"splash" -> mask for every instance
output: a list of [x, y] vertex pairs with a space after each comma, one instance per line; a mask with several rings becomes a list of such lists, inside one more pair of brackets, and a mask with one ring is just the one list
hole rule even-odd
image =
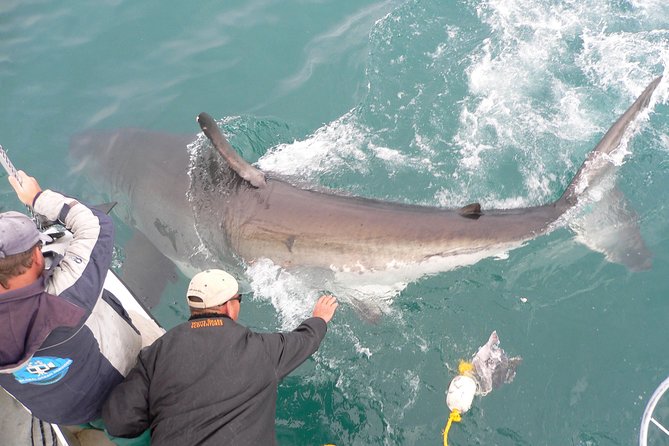
[[355, 309], [361, 318], [372, 322], [376, 321], [382, 316], [392, 316], [394, 311], [391, 305], [392, 299], [405, 287], [406, 283], [393, 286], [380, 284], [375, 281], [368, 283], [352, 280], [348, 277], [339, 277], [332, 271], [303, 268], [289, 271], [280, 267], [268, 259], [259, 259], [246, 268], [246, 274], [249, 278], [255, 297], [270, 302], [277, 311], [283, 329], [293, 328], [308, 316], [319, 296], [325, 293], [331, 293], [348, 306]]
[[273, 148], [259, 160], [258, 165], [261, 169], [285, 175], [297, 176], [314, 181], [323, 174], [342, 168], [348, 168], [360, 174], [365, 174], [369, 156], [363, 149], [369, 142], [369, 135], [371, 131], [359, 125], [353, 112], [351, 111], [335, 121], [319, 129], [307, 139], [287, 144], [281, 144]]

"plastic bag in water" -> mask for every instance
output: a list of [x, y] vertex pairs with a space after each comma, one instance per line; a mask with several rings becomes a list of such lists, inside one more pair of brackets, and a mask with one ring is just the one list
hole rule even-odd
[[509, 358], [503, 349], [499, 345], [500, 341], [496, 331], [493, 331], [486, 344], [481, 347], [473, 358], [474, 373], [478, 388], [477, 394], [486, 395], [495, 388], [499, 388], [502, 384], [512, 382], [516, 374], [516, 368], [522, 361], [522, 357], [513, 357]]

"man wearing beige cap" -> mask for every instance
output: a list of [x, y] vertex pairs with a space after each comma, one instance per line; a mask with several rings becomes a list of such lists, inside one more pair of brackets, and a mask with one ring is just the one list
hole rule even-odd
[[242, 300], [237, 280], [225, 271], [213, 269], [198, 273], [191, 281], [187, 293], [187, 300], [191, 313], [190, 319], [172, 329], [140, 353], [138, 362], [121, 385], [116, 387], [103, 407], [103, 417], [109, 434], [120, 437], [135, 437], [150, 427], [152, 444], [168, 445], [276, 445], [275, 418], [278, 382], [296, 368], [318, 349], [338, 305], [334, 296], [322, 296], [316, 303], [312, 315], [293, 331], [285, 333], [256, 333], [237, 323]]

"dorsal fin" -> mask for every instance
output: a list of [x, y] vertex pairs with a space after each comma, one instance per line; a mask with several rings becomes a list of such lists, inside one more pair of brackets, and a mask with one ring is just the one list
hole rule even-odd
[[214, 146], [232, 169], [241, 177], [257, 188], [262, 188], [266, 186], [266, 181], [264, 173], [254, 167], [242, 158], [232, 147], [221, 132], [218, 126], [211, 116], [204, 112], [197, 115], [197, 120], [202, 130]]
[[478, 219], [482, 214], [481, 207], [480, 203], [472, 203], [465, 206], [459, 209], [459, 214], [464, 217], [474, 219]]

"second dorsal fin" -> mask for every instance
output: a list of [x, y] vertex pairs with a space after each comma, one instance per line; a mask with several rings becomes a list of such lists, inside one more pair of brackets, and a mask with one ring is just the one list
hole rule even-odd
[[197, 120], [203, 132], [209, 139], [213, 145], [230, 166], [237, 174], [256, 188], [262, 188], [266, 186], [266, 181], [264, 173], [254, 167], [241, 157], [232, 147], [221, 132], [218, 126], [211, 116], [204, 112], [197, 115]]
[[483, 214], [482, 212], [480, 203], [476, 202], [477, 203], [472, 203], [462, 207], [458, 211], [460, 215], [464, 217], [473, 219], [477, 219]]

